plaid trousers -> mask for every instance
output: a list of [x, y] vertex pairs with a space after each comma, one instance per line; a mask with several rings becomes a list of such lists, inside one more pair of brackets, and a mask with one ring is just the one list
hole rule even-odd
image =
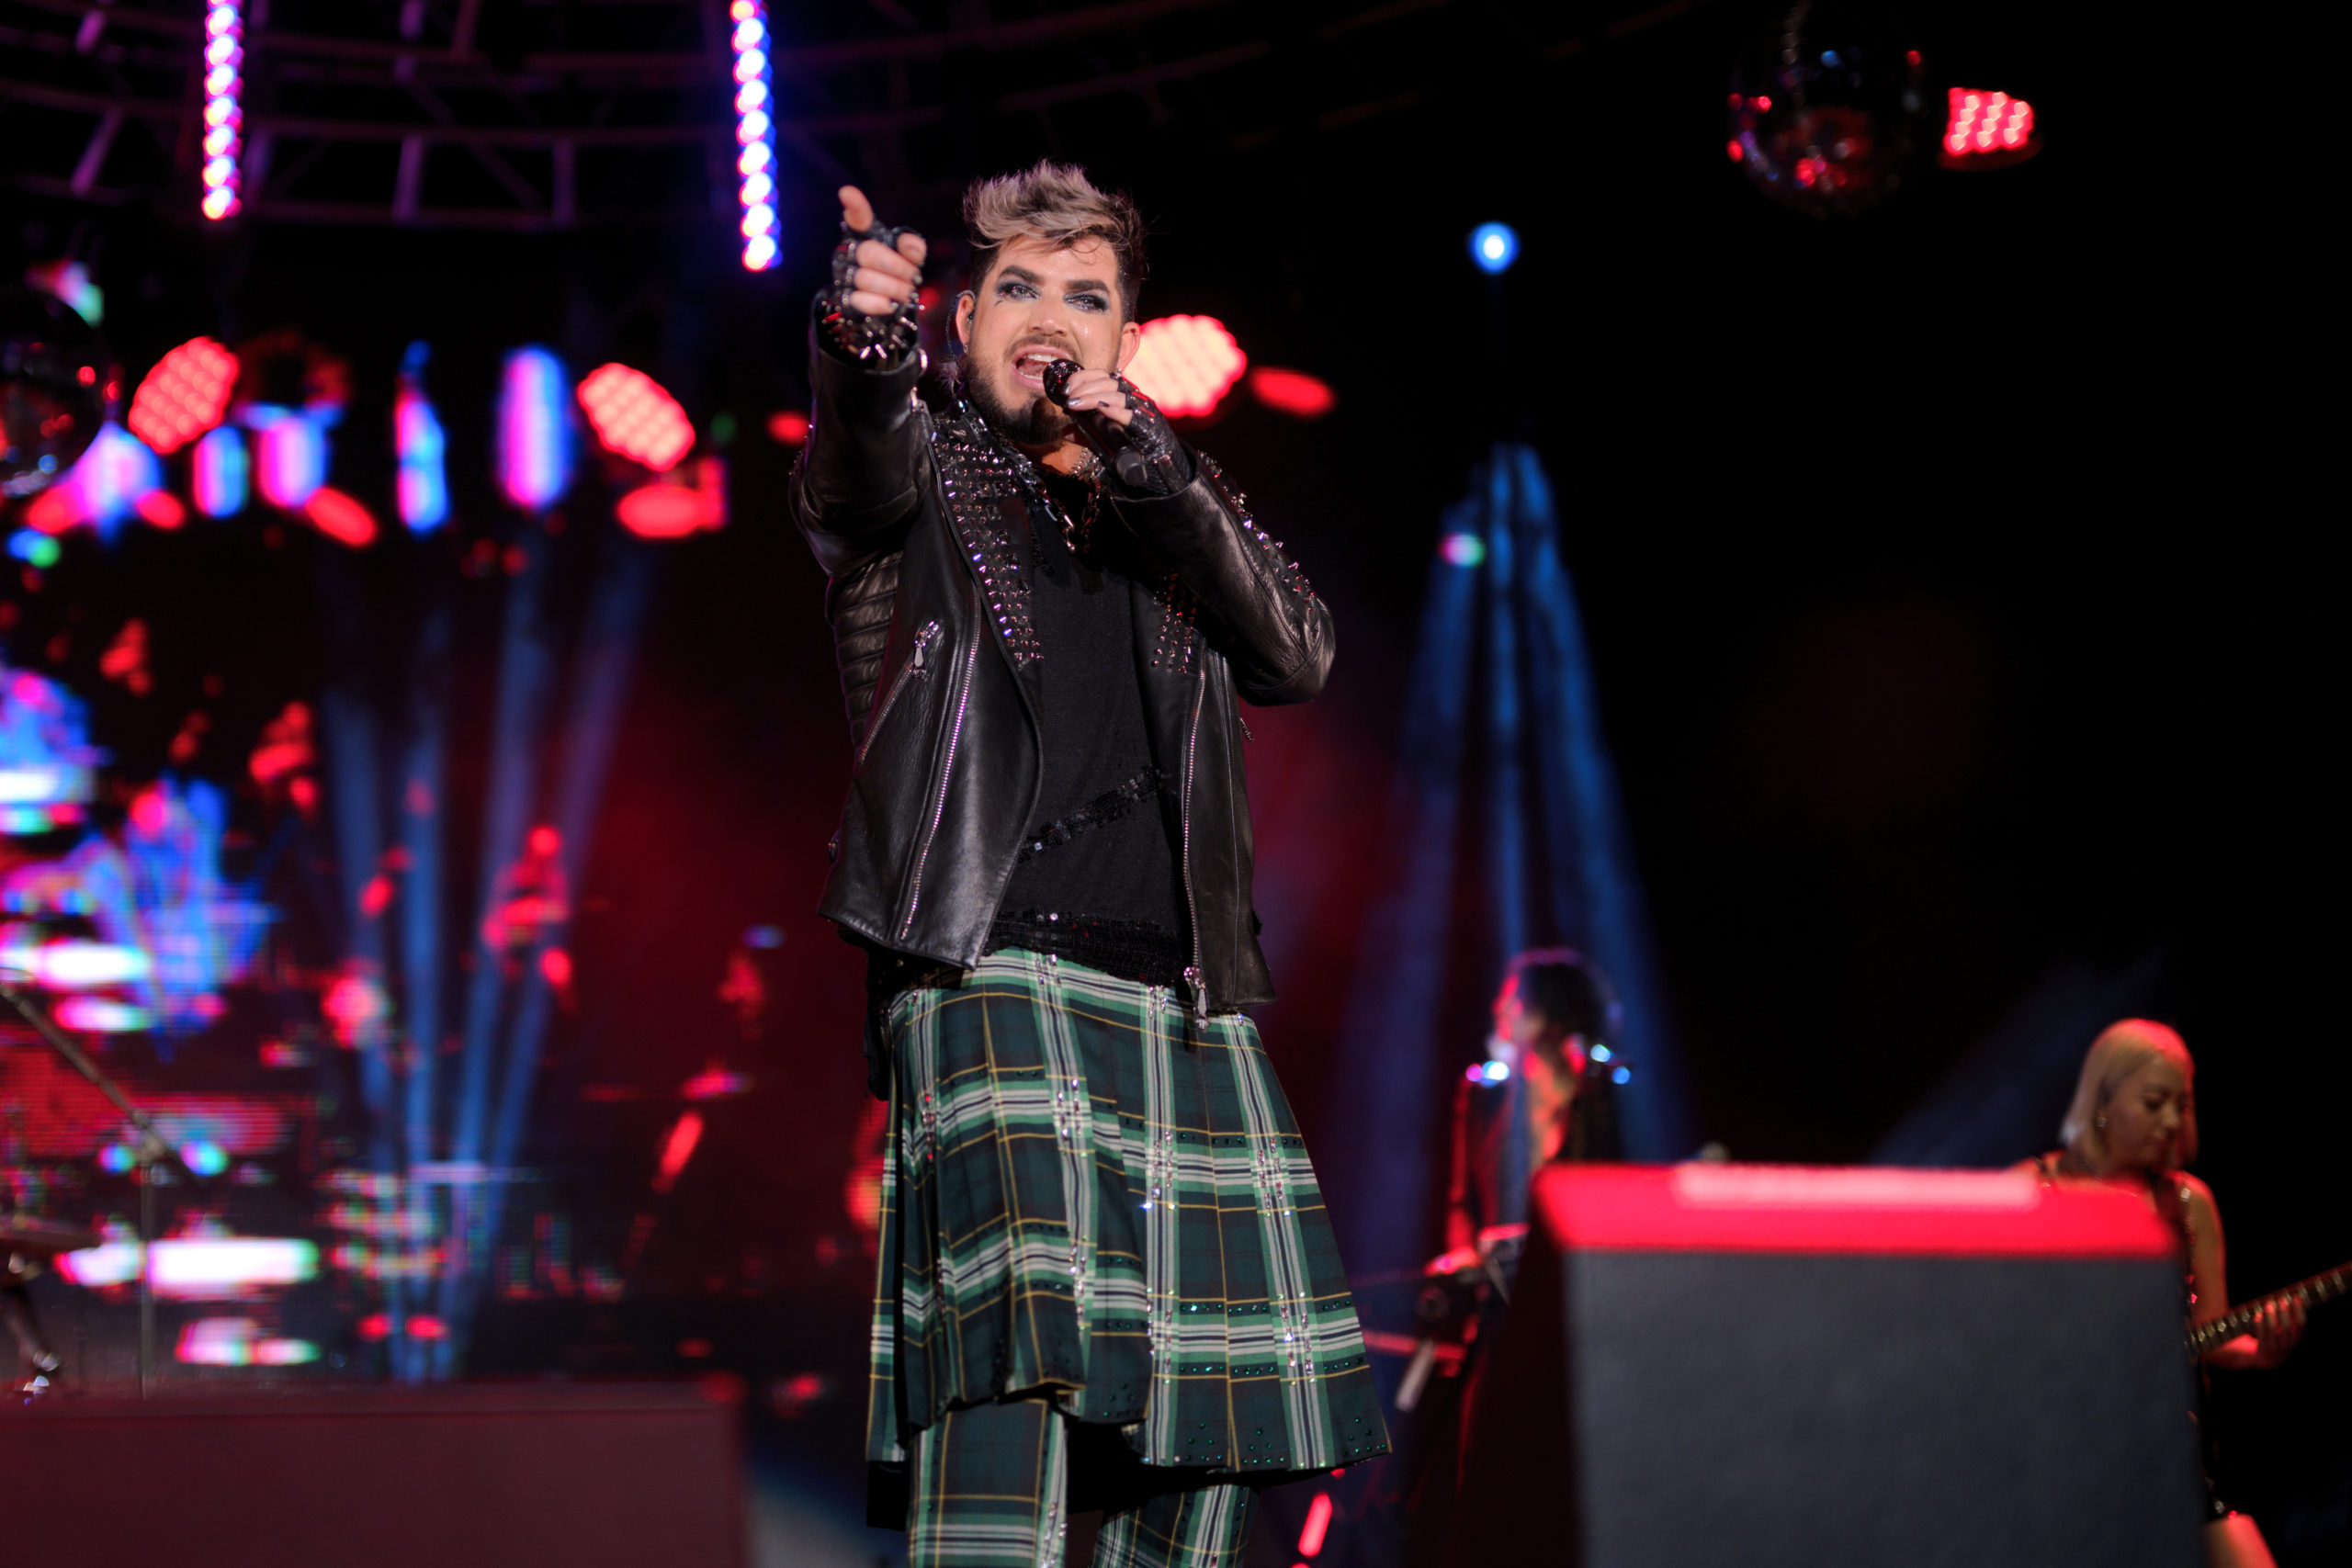
[[[1030, 1397], [951, 1410], [915, 1436], [914, 1483], [909, 1523], [910, 1568], [1062, 1568], [1068, 1520], [1069, 1420], [1046, 1399]], [[1239, 1568], [1254, 1492], [1244, 1484], [1228, 1483], [1159, 1493], [1106, 1510], [1092, 1558], [1093, 1568]]]
[[891, 1477], [922, 1466], [924, 1435], [1014, 1397], [1118, 1435], [1133, 1458], [1180, 1485], [1216, 1492], [1232, 1481], [1262, 1485], [1385, 1454], [1388, 1441], [1351, 1294], [1303, 1141], [1250, 1020], [1239, 1013], [1196, 1019], [1168, 991], [1018, 949], [990, 955], [952, 982], [901, 993], [885, 1016], [893, 1075], [873, 1339], [868, 1458], [878, 1467], [875, 1523], [896, 1512]]

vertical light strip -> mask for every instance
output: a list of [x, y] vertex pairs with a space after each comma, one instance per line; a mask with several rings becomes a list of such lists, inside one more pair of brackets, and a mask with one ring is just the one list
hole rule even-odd
[[736, 122], [742, 265], [747, 270], [761, 271], [775, 267], [779, 254], [771, 60], [772, 44], [764, 0], [732, 0], [730, 9]]
[[204, 33], [204, 127], [201, 210], [208, 220], [224, 220], [240, 211], [240, 162], [242, 151], [242, 0], [208, 0]]

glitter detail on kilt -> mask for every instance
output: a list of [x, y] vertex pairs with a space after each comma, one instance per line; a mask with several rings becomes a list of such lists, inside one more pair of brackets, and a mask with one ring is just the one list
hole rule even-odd
[[1023, 492], [1012, 465], [1019, 459], [991, 437], [976, 413], [962, 412], [933, 418], [931, 446], [946, 505], [947, 519], [963, 555], [972, 566], [987, 601], [987, 612], [1014, 665], [1023, 667], [1039, 658], [1041, 651], [1029, 615], [1030, 586], [1022, 573], [1015, 540], [1005, 522], [1005, 507], [1022, 508]]
[[1351, 1296], [1303, 1142], [1250, 1020], [1238, 1013], [1196, 1020], [1168, 989], [1119, 980], [1075, 964], [1017, 951], [991, 955], [950, 985], [905, 992], [888, 1010], [896, 1131], [884, 1169], [884, 1239], [875, 1306], [868, 1459], [902, 1464], [909, 1430], [931, 1424], [946, 1406], [1041, 1387], [1077, 1419], [1118, 1426], [1146, 1464], [1198, 1467], [1204, 1479], [1327, 1470], [1388, 1451], [1388, 1443]]

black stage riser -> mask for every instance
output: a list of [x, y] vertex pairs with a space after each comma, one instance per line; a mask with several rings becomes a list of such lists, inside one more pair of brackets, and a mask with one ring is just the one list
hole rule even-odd
[[2191, 1373], [2182, 1348], [2181, 1276], [2164, 1261], [1565, 1250], [1538, 1228], [1495, 1358], [1479, 1381], [1453, 1557], [1463, 1568], [1503, 1563], [1593, 1568], [2192, 1568], [2202, 1560]]

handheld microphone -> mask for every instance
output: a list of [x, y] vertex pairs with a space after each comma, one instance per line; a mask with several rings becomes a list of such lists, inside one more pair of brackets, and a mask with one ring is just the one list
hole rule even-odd
[[1046, 395], [1067, 412], [1080, 437], [1132, 489], [1147, 491], [1158, 491], [1151, 460], [1129, 444], [1127, 430], [1095, 411], [1071, 411], [1068, 409], [1069, 381], [1083, 368], [1073, 361], [1058, 358], [1046, 367], [1041, 378]]

